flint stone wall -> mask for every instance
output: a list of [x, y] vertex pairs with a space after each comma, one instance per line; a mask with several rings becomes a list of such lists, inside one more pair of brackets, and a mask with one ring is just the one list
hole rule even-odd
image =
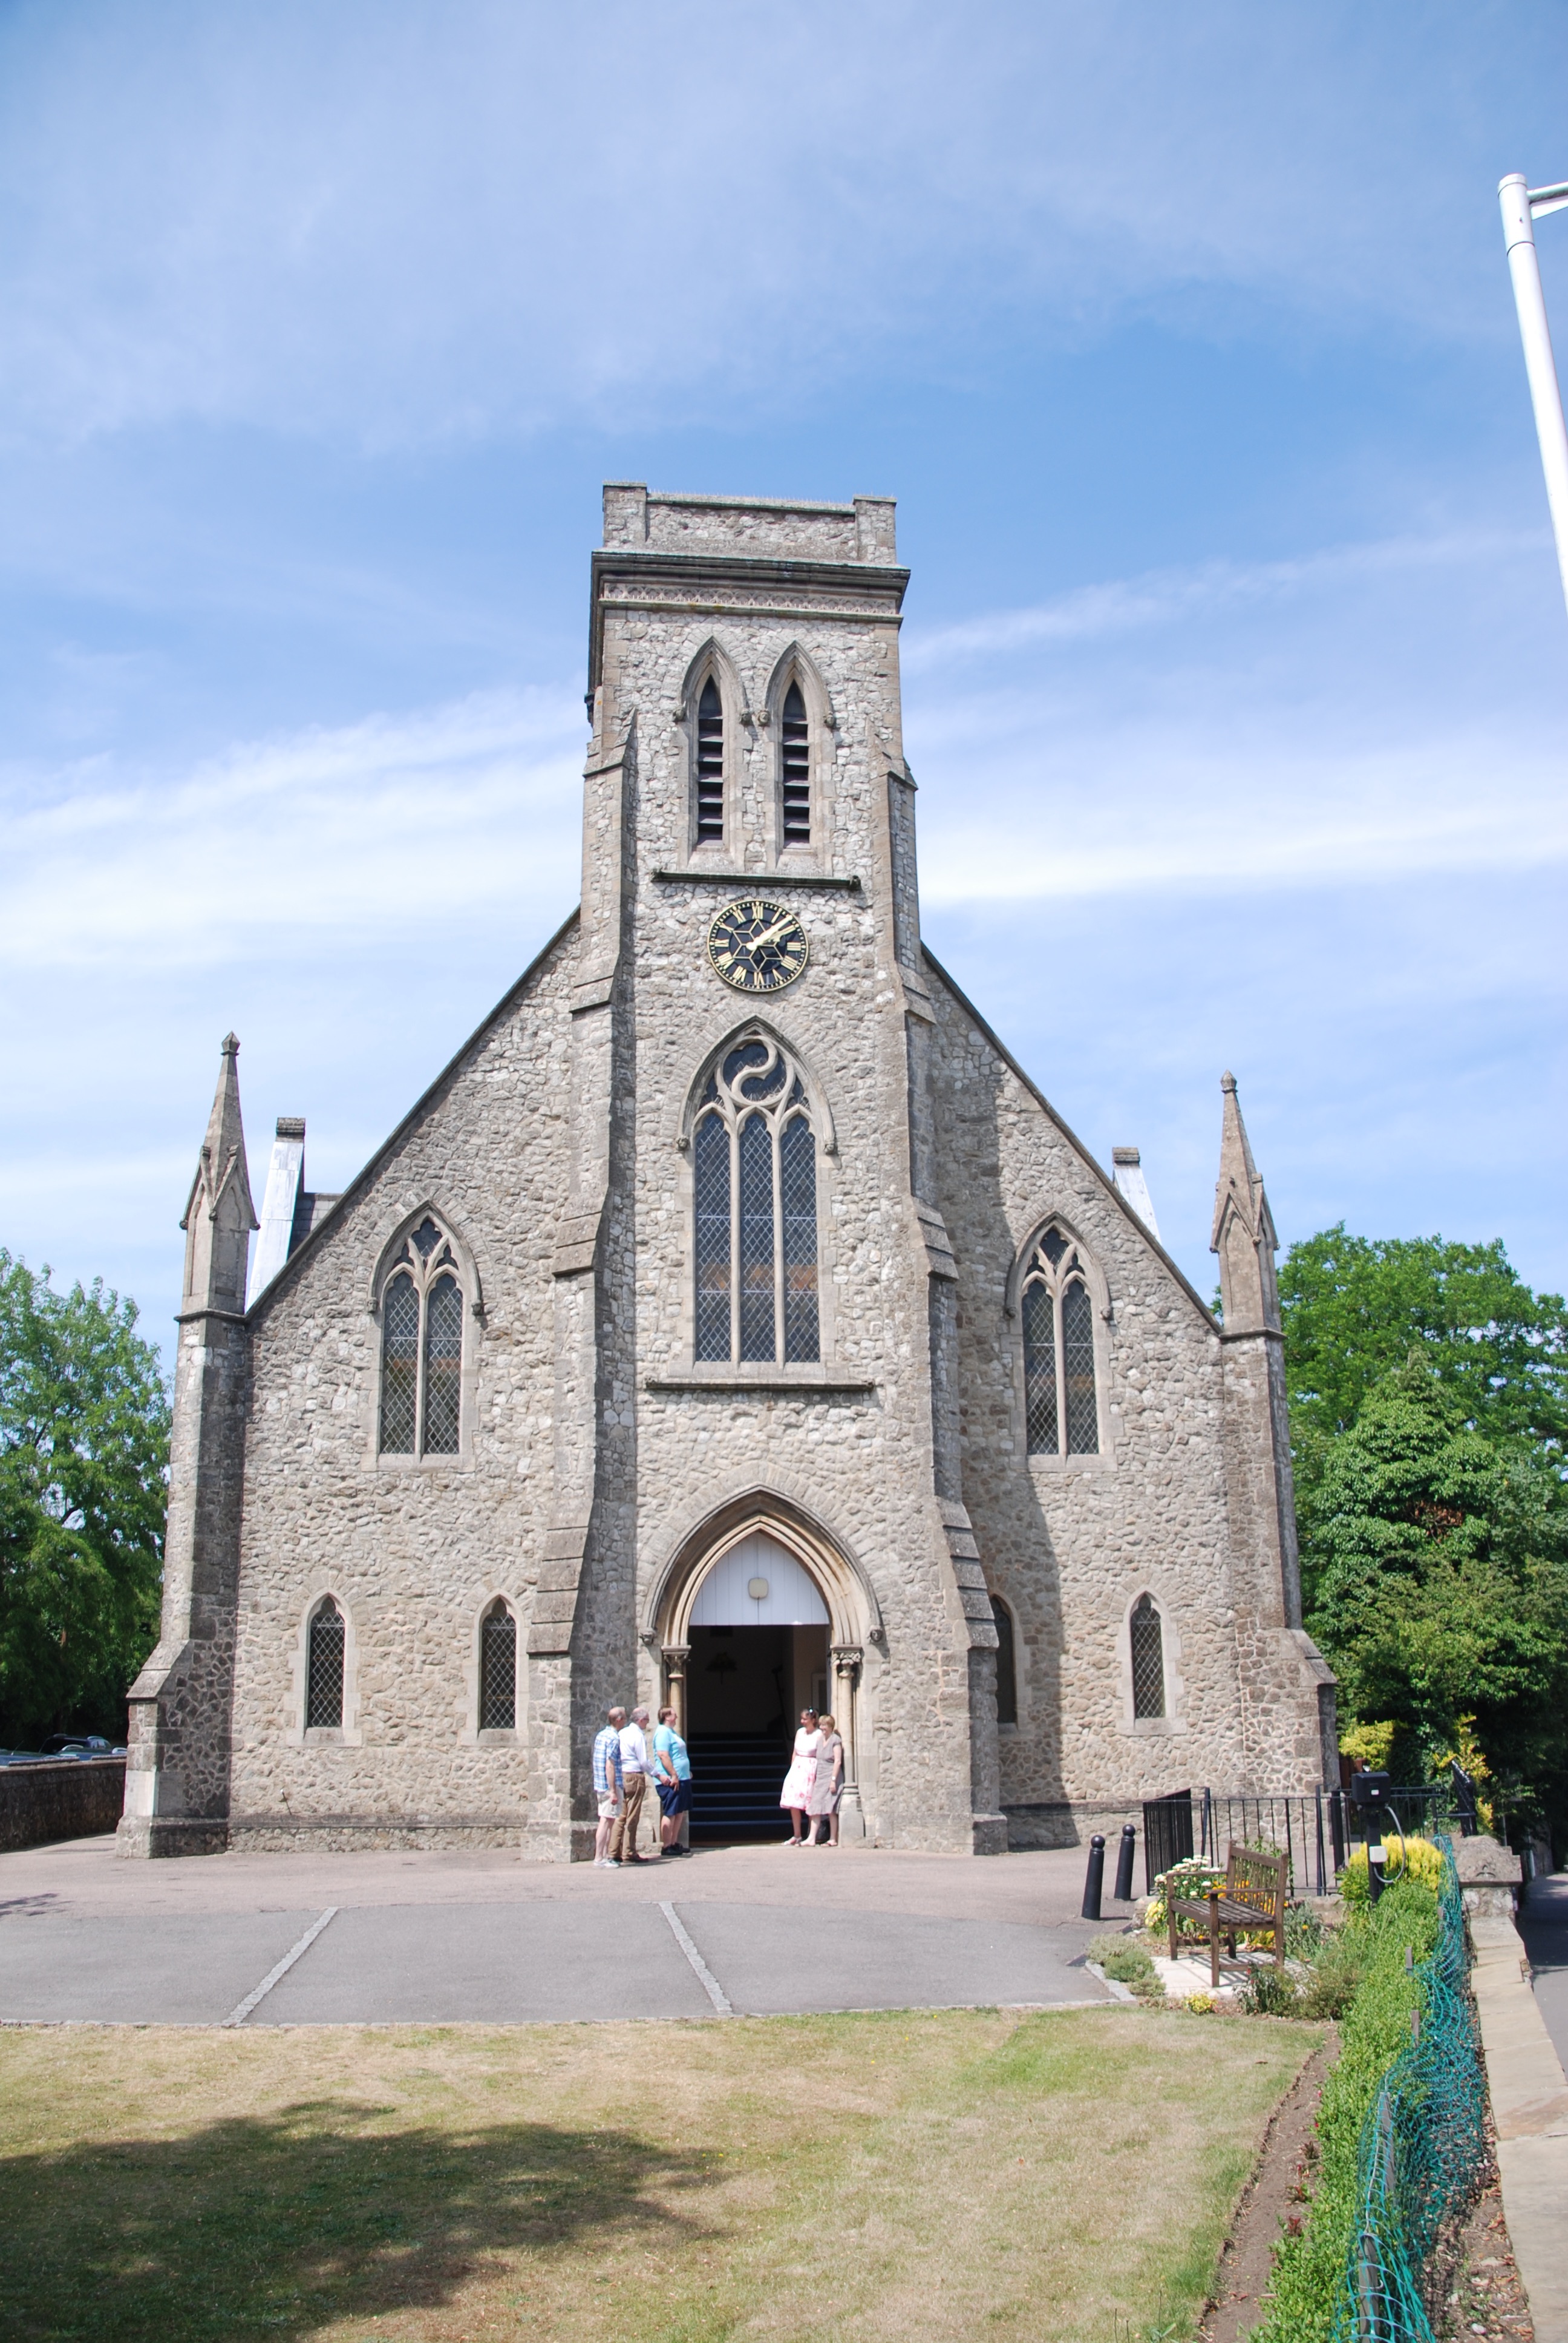
[[0, 1853], [116, 1831], [124, 1802], [126, 1760], [119, 1756], [0, 1766]]

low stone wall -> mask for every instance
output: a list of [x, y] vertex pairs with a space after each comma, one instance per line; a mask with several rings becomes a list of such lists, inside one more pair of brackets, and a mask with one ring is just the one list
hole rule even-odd
[[121, 1756], [0, 1766], [0, 1853], [56, 1841], [114, 1832], [122, 1813], [126, 1760]]

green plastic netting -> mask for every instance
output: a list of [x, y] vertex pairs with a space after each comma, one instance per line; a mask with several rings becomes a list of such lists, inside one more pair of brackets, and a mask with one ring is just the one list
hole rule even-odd
[[1419, 2036], [1392, 2063], [1362, 2129], [1359, 2147], [1356, 2225], [1335, 2308], [1332, 2343], [1434, 2343], [1425, 2297], [1430, 2258], [1443, 2221], [1465, 2209], [1482, 2186], [1487, 2160], [1484, 2122], [1486, 2090], [1473, 2008], [1469, 1994], [1462, 1901], [1450, 1838], [1438, 1838], [1444, 1862], [1437, 1940], [1432, 1956], [1417, 1968], [1422, 1995]]

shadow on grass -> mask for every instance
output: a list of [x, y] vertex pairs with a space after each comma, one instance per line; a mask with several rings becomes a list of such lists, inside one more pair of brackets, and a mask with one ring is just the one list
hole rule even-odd
[[548, 2256], [588, 2239], [688, 2241], [703, 2234], [699, 2222], [660, 2200], [673, 2191], [700, 2188], [720, 2177], [699, 2157], [668, 2151], [627, 2131], [518, 2123], [457, 2131], [378, 2127], [389, 2110], [337, 2101], [294, 2106], [276, 2116], [226, 2118], [172, 2140], [113, 2142], [0, 2159], [0, 2336], [39, 2343], [90, 2343], [307, 2334], [336, 2318], [437, 2308], [498, 2257], [522, 2249]]

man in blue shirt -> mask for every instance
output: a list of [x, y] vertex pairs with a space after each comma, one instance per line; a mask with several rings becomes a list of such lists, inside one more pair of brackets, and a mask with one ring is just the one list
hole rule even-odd
[[593, 1780], [598, 1806], [595, 1867], [619, 1867], [608, 1853], [611, 1833], [621, 1811], [623, 1789], [620, 1758], [620, 1730], [626, 1720], [625, 1709], [618, 1706], [608, 1710], [608, 1722], [597, 1736], [593, 1747]]
[[677, 1728], [677, 1712], [671, 1706], [659, 1711], [659, 1722], [654, 1735], [655, 1778], [661, 1806], [661, 1839], [665, 1856], [689, 1855], [689, 1845], [681, 1844], [682, 1824], [691, 1806], [691, 1768], [687, 1745]]

